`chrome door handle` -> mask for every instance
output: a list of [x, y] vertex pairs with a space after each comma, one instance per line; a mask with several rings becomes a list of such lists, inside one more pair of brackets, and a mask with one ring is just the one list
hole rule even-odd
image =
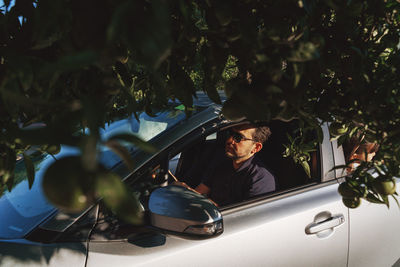
[[344, 223], [345, 219], [343, 215], [341, 213], [340, 215], [336, 215], [319, 222], [315, 222], [307, 226], [305, 230], [306, 234], [315, 234], [325, 230], [331, 229], [340, 225]]

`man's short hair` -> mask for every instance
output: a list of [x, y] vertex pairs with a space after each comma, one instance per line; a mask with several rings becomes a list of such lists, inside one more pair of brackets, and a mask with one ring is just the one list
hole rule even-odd
[[269, 127], [265, 126], [255, 126], [255, 130], [253, 134], [253, 139], [257, 142], [263, 143], [268, 140], [269, 136], [271, 135], [271, 131]]

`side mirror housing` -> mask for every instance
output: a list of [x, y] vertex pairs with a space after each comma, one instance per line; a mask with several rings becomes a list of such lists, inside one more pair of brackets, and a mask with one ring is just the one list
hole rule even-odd
[[221, 213], [213, 203], [205, 197], [182, 186], [172, 185], [159, 188], [153, 191], [150, 196], [149, 202], [150, 222], [152, 226], [165, 230], [193, 237], [210, 237], [218, 235], [223, 232], [223, 222]]

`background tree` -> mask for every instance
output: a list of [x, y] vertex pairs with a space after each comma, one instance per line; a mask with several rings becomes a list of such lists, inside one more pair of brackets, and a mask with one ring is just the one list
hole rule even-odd
[[[99, 141], [99, 128], [114, 118], [145, 111], [150, 114], [167, 104], [168, 99], [178, 99], [188, 107], [192, 106], [192, 98], [198, 89], [204, 90], [214, 102], [220, 102], [216, 89], [224, 89], [228, 97], [222, 112], [227, 118], [236, 119], [244, 116], [253, 120], [300, 120], [304, 132], [311, 128], [320, 132], [321, 122], [331, 122], [331, 135], [341, 143], [356, 133], [369, 141], [379, 143], [380, 148], [373, 162], [363, 162], [346, 183], [350, 193], [345, 196], [356, 207], [361, 197], [374, 202], [388, 204], [388, 191], [381, 190], [375, 184], [393, 186], [393, 176], [399, 176], [400, 150], [399, 34], [400, 2], [393, 0], [346, 1], [326, 0], [274, 1], [248, 0], [244, 1], [210, 0], [203, 1], [127, 0], [85, 0], [16, 0], [14, 6], [5, 0], [0, 15], [0, 187], [11, 189], [14, 183], [15, 161], [23, 154], [30, 185], [34, 178], [34, 166], [25, 151], [33, 148], [55, 154], [62, 143], [79, 147], [83, 153], [79, 159], [72, 159], [73, 169], [84, 177], [91, 177], [90, 184], [114, 184], [113, 188], [120, 188], [119, 180], [108, 177], [96, 161], [96, 145]], [[298, 153], [305, 145], [294, 140], [286, 153], [302, 161]], [[77, 128], [90, 128], [90, 134], [76, 134]], [[378, 173], [378, 179], [368, 173], [369, 168]], [[146, 148], [138, 139], [133, 142]], [[314, 141], [321, 142], [321, 133]], [[102, 190], [98, 188], [97, 192], [104, 197]]]

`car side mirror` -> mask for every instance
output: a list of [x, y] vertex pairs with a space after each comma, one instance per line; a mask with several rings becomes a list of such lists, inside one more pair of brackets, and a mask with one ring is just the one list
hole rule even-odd
[[150, 221], [151, 225], [157, 228], [194, 237], [211, 237], [223, 233], [223, 222], [221, 213], [218, 209], [210, 200], [205, 197], [182, 186], [170, 185], [169, 186], [158, 188], [151, 193], [149, 200], [149, 205]]

